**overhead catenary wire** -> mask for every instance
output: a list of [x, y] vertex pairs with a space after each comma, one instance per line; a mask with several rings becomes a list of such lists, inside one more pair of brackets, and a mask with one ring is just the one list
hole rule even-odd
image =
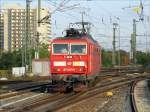
[[[105, 22], [104, 18], [101, 17], [101, 18], [98, 18], [90, 15], [89, 14], [90, 18], [93, 18], [94, 22], [98, 23], [98, 24], [101, 24], [101, 27], [102, 25], [104, 26], [104, 25], [110, 27], [110, 25], [107, 23], [107, 25], [106, 24], [103, 24]], [[123, 34], [122, 32], [123, 32], [123, 30], [127, 30], [124, 32], [124, 35], [125, 33], [129, 32], [130, 29], [126, 27], [123, 27], [122, 25], [120, 25], [121, 26], [121, 33]], [[112, 13], [110, 13], [110, 11], [106, 11], [105, 9], [104, 12], [106, 12], [106, 14], [108, 14], [110, 16], [111, 15], [112, 17], [117, 19], [117, 16], [112, 15]], [[98, 27], [94, 29], [97, 29], [97, 30], [100, 29], [100, 28], [98, 28], [99, 26], [95, 26], [95, 27]], [[74, 17], [70, 17], [74, 19], [75, 17], [73, 14], [70, 14], [70, 15], [73, 15]], [[130, 36], [127, 37], [124, 37], [124, 38], [130, 38]], [[106, 28], [101, 28], [101, 29], [106, 29]], [[102, 22], [102, 19], [103, 19], [103, 22]], [[68, 9], [69, 12], [70, 10]], [[123, 37], [120, 37], [123, 38]], [[89, 2], [89, 1], [88, 1]], [[65, 12], [66, 13], [66, 12]], [[68, 15], [67, 16], [68, 16]], [[77, 18], [77, 17], [76, 17]], [[108, 28], [107, 28], [108, 29]], [[111, 29], [111, 28], [110, 28]], [[121, 39], [122, 40], [122, 39]], [[125, 40], [125, 39], [124, 39]], [[127, 40], [128, 41], [128, 40]]]
[[[100, 18], [95, 18], [97, 17], [91, 16], [89, 15], [90, 18], [94, 18], [97, 22], [98, 23], [100, 24]], [[51, 1], [49, 2], [52, 2], [55, 7], [57, 6], [55, 5], [59, 3], [55, 3]], [[110, 25], [109, 24], [106, 26], [110, 27]], [[111, 14], [110, 11], [109, 14]], [[118, 18], [115, 16], [114, 16], [114, 17]], [[103, 23], [102, 25], [104, 25]], [[126, 27], [125, 29], [127, 29]], [[108, 11], [107, 10], [107, 12], [108, 12]], [[112, 28], [110, 28], [110, 29], [111, 29]]]

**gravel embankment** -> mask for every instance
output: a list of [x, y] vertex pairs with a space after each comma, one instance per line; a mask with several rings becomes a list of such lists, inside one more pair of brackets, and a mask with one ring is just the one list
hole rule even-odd
[[59, 112], [131, 112], [130, 106], [130, 102], [129, 98], [130, 94], [129, 91], [130, 93], [130, 88], [129, 86], [125, 86], [117, 89], [112, 90], [113, 94], [113, 96], [111, 97], [106, 96], [106, 93], [100, 94], [86, 100], [84, 100], [80, 102], [65, 108], [58, 111]]

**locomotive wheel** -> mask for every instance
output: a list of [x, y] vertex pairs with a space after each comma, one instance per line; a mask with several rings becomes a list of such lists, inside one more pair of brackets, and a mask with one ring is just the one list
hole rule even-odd
[[87, 87], [91, 87], [95, 86], [95, 80], [89, 80], [91, 81], [86, 81], [86, 85]]
[[71, 86], [67, 86], [66, 89], [65, 93], [69, 93], [69, 92], [73, 91], [73, 87]]
[[40, 88], [40, 92], [44, 93], [46, 89], [46, 86], [41, 86]]
[[52, 82], [52, 85], [54, 85], [58, 82], [56, 80], [52, 80], [51, 84]]
[[85, 82], [86, 87], [88, 88], [90, 85], [90, 81], [89, 80]]
[[73, 86], [73, 91], [76, 93], [84, 91], [86, 91], [88, 87], [88, 83], [86, 82], [82, 83], [80, 83]]

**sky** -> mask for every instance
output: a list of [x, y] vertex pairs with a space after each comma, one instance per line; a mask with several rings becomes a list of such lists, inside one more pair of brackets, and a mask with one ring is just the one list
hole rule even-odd
[[[120, 44], [121, 42], [120, 48], [124, 50], [129, 51], [130, 49], [130, 36], [133, 31], [133, 19], [137, 19], [137, 35], [150, 35], [150, 4], [150, 0], [141, 0], [144, 6], [143, 14], [144, 20], [145, 21], [139, 21], [140, 15], [133, 11], [133, 6], [139, 6], [140, 4], [140, 0], [67, 0], [66, 4], [61, 7], [62, 8], [71, 7], [69, 6], [74, 6], [74, 8], [73, 9], [61, 10], [57, 10], [60, 4], [64, 0], [41, 0], [42, 4], [42, 7], [46, 7], [50, 10], [52, 26], [52, 33], [51, 37], [54, 38], [58, 36], [62, 36], [69, 25], [69, 23], [77, 22], [81, 21], [81, 12], [85, 12], [84, 19], [84, 21], [92, 22], [91, 33], [94, 39], [98, 41], [101, 46], [106, 49], [112, 49], [112, 36], [113, 32], [112, 27], [113, 29], [113, 23], [118, 23], [118, 25], [116, 33], [116, 46], [118, 50], [119, 43], [119, 36], [120, 38]], [[148, 51], [150, 51], [150, 37], [148, 36], [137, 36], [137, 50]], [[24, 9], [26, 5], [25, 0], [0, 0], [0, 5], [1, 9], [5, 4], [15, 4], [17, 3], [20, 4]], [[39, 0], [32, 0], [31, 5], [32, 9], [37, 7], [37, 1]], [[128, 7], [130, 6], [131, 8]]]

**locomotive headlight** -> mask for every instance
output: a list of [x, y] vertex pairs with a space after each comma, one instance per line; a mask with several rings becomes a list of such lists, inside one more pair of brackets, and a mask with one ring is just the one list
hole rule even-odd
[[54, 61], [54, 66], [66, 66], [66, 62], [64, 61]]
[[85, 65], [84, 61], [74, 61], [73, 64], [73, 66], [85, 66]]

